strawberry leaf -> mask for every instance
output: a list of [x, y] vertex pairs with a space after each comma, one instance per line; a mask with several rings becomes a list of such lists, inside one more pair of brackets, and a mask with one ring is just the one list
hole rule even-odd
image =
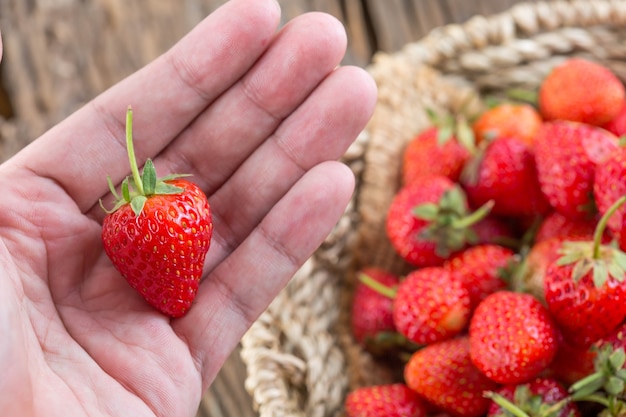
[[147, 159], [145, 164], [141, 175], [143, 188], [144, 190], [144, 194], [148, 196], [154, 194], [155, 192], [157, 181], [156, 171], [153, 163], [151, 159]]
[[609, 377], [604, 387], [608, 393], [613, 395], [617, 395], [621, 394], [624, 390], [624, 385], [625, 387], [624, 381], [616, 377]]
[[626, 271], [626, 253], [618, 249], [619, 250], [614, 250], [613, 256], [613, 260], [620, 268], [623, 272]]
[[438, 129], [437, 136], [437, 142], [439, 146], [443, 145], [451, 138], [453, 134], [453, 130], [452, 126], [448, 125], [443, 125]]
[[558, 251], [562, 255], [556, 260], [557, 265], [562, 266], [583, 260], [590, 257], [589, 253], [593, 250], [592, 244], [588, 242], [570, 242], [566, 241], [562, 244], [562, 248]]
[[464, 214], [460, 212], [468, 205], [466, 200], [465, 195], [461, 189], [457, 185], [449, 190], [443, 193], [439, 204], [442, 210], [455, 214]]
[[163, 195], [170, 195], [179, 194], [183, 192], [184, 190], [183, 188], [175, 186], [174, 185], [163, 182], [159, 182], [156, 186], [154, 194]]
[[612, 262], [608, 262], [607, 265], [608, 274], [614, 279], [619, 282], [622, 282], [624, 279], [624, 270], [614, 263]]
[[135, 214], [135, 215], [139, 216], [140, 215], [147, 200], [147, 197], [142, 195], [136, 195], [130, 200], [130, 204], [132, 209]]
[[[583, 259], [575, 263], [572, 272], [572, 278], [574, 282], [577, 282], [583, 277], [590, 271], [592, 267], [592, 263], [587, 260]], [[594, 281], [596, 278], [594, 275]]]
[[110, 177], [111, 176], [107, 176], [107, 183], [112, 194], [117, 201], [118, 199], [119, 201], [120, 197], [116, 191], [115, 187]]
[[609, 362], [612, 368], [616, 370], [618, 369], [622, 369], [623, 368], [625, 363], [626, 363], [626, 354], [623, 348], [617, 348], [609, 357]]
[[593, 268], [593, 281], [596, 288], [600, 288], [604, 285], [608, 278], [608, 271], [606, 263], [602, 261], [598, 261], [600, 262], [590, 263], [589, 268]]
[[476, 147], [475, 145], [476, 141], [475, 137], [474, 132], [470, 127], [467, 121], [463, 118], [459, 118], [456, 125], [457, 139], [472, 155], [476, 152]]
[[122, 195], [124, 200], [127, 202], [131, 200], [129, 186], [128, 181], [128, 177], [126, 177], [122, 182], [121, 187]]
[[420, 219], [425, 220], [431, 221], [436, 220], [439, 212], [439, 205], [432, 203], [425, 203], [420, 205], [413, 208], [412, 212], [414, 216]]
[[440, 120], [439, 116], [432, 108], [428, 107], [425, 110], [428, 118], [433, 125], [438, 125], [440, 124]]
[[139, 173], [138, 165], [136, 161], [132, 137], [132, 110], [129, 105], [126, 117], [126, 140], [128, 156], [131, 170], [131, 176], [124, 178], [121, 184], [121, 198], [117, 193], [110, 177], [106, 177], [111, 192], [116, 200], [113, 210], [107, 210], [100, 201], [100, 204], [104, 211], [110, 214], [129, 202], [135, 215], [139, 215], [144, 207], [148, 197], [155, 195], [170, 195], [183, 193], [185, 189], [164, 182], [186, 176], [186, 174], [172, 174], [162, 178], [157, 177], [156, 170], [153, 161], [148, 158], [144, 164], [143, 171]]
[[166, 181], [180, 178], [193, 176], [190, 174], [170, 174], [160, 178], [159, 177], [159, 181]]

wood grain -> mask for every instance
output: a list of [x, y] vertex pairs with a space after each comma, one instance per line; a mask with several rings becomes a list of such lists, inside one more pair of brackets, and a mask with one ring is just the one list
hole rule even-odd
[[[45, 131], [110, 86], [148, 63], [169, 48], [204, 17], [225, 1], [219, 0], [52, 0], [27, 1], [21, 0], [1, 0], [0, 5], [0, 23], [4, 44], [4, 57], [0, 67], [0, 161], [5, 160]], [[434, 28], [448, 23], [465, 21], [475, 14], [491, 14], [506, 10], [518, 1], [511, 0], [279, 0], [283, 11], [282, 24], [301, 14], [314, 11], [330, 13], [345, 25], [348, 36], [348, 49], [343, 63], [366, 66], [376, 51], [396, 51], [408, 42], [415, 41]], [[244, 388], [245, 368], [235, 350], [199, 406], [198, 416], [209, 417], [233, 416], [252, 417], [256, 415], [249, 397]]]

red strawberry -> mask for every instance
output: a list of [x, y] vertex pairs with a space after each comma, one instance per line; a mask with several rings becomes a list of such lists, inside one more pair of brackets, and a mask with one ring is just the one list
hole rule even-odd
[[[487, 395], [495, 401], [490, 405], [487, 416], [490, 417], [506, 417], [512, 415], [511, 413], [518, 410], [528, 416], [576, 417], [580, 417], [580, 411], [575, 403], [568, 401], [568, 391], [560, 382], [555, 379], [548, 377], [539, 377], [528, 382], [516, 385], [508, 385], [501, 388], [495, 393], [491, 393]], [[506, 400], [504, 403], [502, 399]]]
[[523, 103], [512, 103], [504, 102], [484, 111], [474, 122], [472, 127], [474, 131], [477, 145], [486, 140], [491, 140], [501, 137], [514, 137], [528, 144], [531, 148], [537, 131], [542, 122], [542, 119], [537, 110], [531, 105]]
[[[351, 308], [351, 330], [356, 341], [371, 352], [387, 351], [382, 345], [388, 340], [387, 336], [396, 331], [394, 323], [392, 310], [393, 300], [360, 281], [359, 280], [354, 291]], [[394, 288], [399, 284], [399, 279], [396, 275], [382, 269], [373, 267], [366, 267], [358, 274], [368, 276], [370, 280], [374, 280], [387, 287]]]
[[357, 388], [348, 393], [345, 400], [344, 405], [345, 412], [347, 417], [425, 417], [427, 414], [427, 408], [422, 399], [413, 391], [404, 384], [400, 383], [391, 384], [377, 385]]
[[[588, 346], [614, 329], [626, 316], [626, 303], [622, 303], [626, 296], [626, 286], [623, 282], [623, 272], [617, 277], [610, 276], [596, 277], [597, 283], [594, 282], [594, 273], [587, 268], [583, 276], [580, 272], [581, 267], [576, 267], [576, 262], [563, 265], [554, 262], [546, 269], [544, 296], [550, 311], [567, 341], [578, 346]], [[585, 249], [576, 249], [572, 246], [571, 250], [584, 253]], [[584, 263], [590, 262], [592, 258], [588, 257], [589, 261], [579, 259]]]
[[[598, 211], [602, 214], [606, 213], [613, 203], [626, 194], [626, 148], [619, 147], [600, 165], [596, 169], [594, 180], [593, 191]], [[612, 235], [616, 238], [621, 249], [626, 251], [626, 210], [623, 206], [618, 208], [616, 212], [612, 214], [608, 220], [608, 229]]]
[[535, 237], [535, 242], [540, 242], [555, 237], [576, 238], [574, 237], [592, 238], [598, 220], [594, 218], [572, 219], [567, 217], [560, 213], [555, 211], [546, 216], [540, 224]]
[[471, 301], [470, 306], [472, 311], [487, 295], [507, 287], [506, 275], [506, 271], [514, 261], [515, 254], [511, 249], [501, 246], [493, 244], [481, 244], [469, 248], [454, 256], [444, 263], [444, 267], [450, 270], [453, 279], [462, 283], [468, 291]]
[[604, 66], [594, 62], [578, 58], [570, 58], [558, 65], [545, 77], [540, 86], [538, 100], [540, 111], [545, 120], [567, 120], [597, 125], [601, 125], [615, 118], [623, 105], [625, 97], [625, 91], [622, 83], [611, 70]]
[[[535, 235], [535, 241], [525, 253], [520, 266], [515, 272], [513, 280], [516, 284], [522, 284], [518, 288], [530, 293], [539, 299], [544, 301], [544, 284], [546, 271], [549, 265], [560, 257], [560, 251], [564, 241], [583, 241], [592, 240], [597, 222], [595, 219], [569, 219], [557, 212], [553, 212], [541, 222]], [[608, 243], [611, 237], [604, 233], [603, 242]]]
[[548, 267], [552, 262], [559, 258], [559, 252], [564, 241], [564, 237], [554, 237], [542, 240], [532, 245], [525, 254], [519, 268], [516, 273], [520, 275], [515, 277], [515, 281], [516, 289], [518, 289], [531, 294], [540, 300], [544, 300], [544, 288], [545, 274]]
[[602, 129], [588, 125], [572, 122], [556, 121], [544, 123], [535, 140], [535, 156], [539, 181], [542, 190], [552, 207], [567, 217], [572, 219], [595, 216], [595, 209], [593, 199], [593, 186], [596, 166], [604, 162], [618, 147], [618, 138]]
[[153, 164], [149, 159], [144, 166], [143, 173], [139, 175], [132, 144], [132, 113], [129, 107], [127, 115], [127, 143], [133, 180], [125, 179], [122, 185], [122, 197], [118, 196], [110, 181], [112, 194], [118, 199], [113, 210], [109, 211], [103, 222], [102, 231], [102, 240], [105, 252], [121, 275], [156, 309], [172, 317], [182, 317], [189, 309], [197, 292], [206, 254], [209, 248], [213, 228], [210, 208], [205, 195], [195, 184], [183, 179], [157, 179]]
[[387, 215], [386, 229], [390, 242], [399, 255], [409, 263], [415, 266], [439, 266], [453, 253], [464, 248], [475, 236], [470, 227], [486, 215], [490, 207], [486, 206], [469, 215], [464, 193], [453, 181], [443, 176], [419, 177], [411, 184], [400, 189], [391, 202]]
[[470, 344], [466, 335], [429, 345], [413, 353], [404, 370], [404, 376], [407, 385], [425, 399], [446, 413], [460, 417], [477, 417], [485, 414], [491, 402], [483, 396], [483, 392], [495, 390], [500, 386], [488, 378], [476, 368], [470, 359]]
[[474, 224], [471, 228], [476, 235], [476, 240], [475, 244], [513, 244], [517, 244], [518, 237], [512, 225], [499, 218], [492, 216], [488, 216]]
[[465, 329], [469, 321], [470, 313], [470, 296], [465, 286], [458, 280], [453, 278], [448, 270], [441, 267], [427, 267], [410, 272], [400, 284], [394, 299], [393, 314], [396, 329], [410, 340], [418, 344], [428, 344], [455, 336]]
[[571, 396], [578, 401], [588, 399], [592, 396], [596, 399], [605, 398], [606, 403], [612, 412], [607, 415], [622, 415], [626, 410], [626, 351], [626, 324], [623, 323], [610, 333], [596, 342], [591, 349], [596, 355], [594, 359], [594, 370], [570, 386]]
[[601, 126], [603, 128], [607, 130], [615, 135], [619, 137], [626, 135], [626, 100], [622, 106], [618, 114], [612, 119], [608, 122]]
[[416, 178], [425, 176], [440, 175], [447, 177], [454, 181], [458, 180], [463, 166], [470, 155], [468, 149], [457, 140], [456, 136], [451, 134], [444, 135], [439, 127], [434, 126], [425, 130], [419, 134], [408, 143], [403, 153], [402, 172], [402, 180], [404, 185], [412, 183]]
[[558, 347], [558, 331], [545, 307], [532, 295], [507, 291], [499, 291], [488, 296], [478, 305], [470, 322], [469, 333], [471, 359], [478, 369], [491, 379], [502, 384], [515, 384], [529, 380], [547, 368], [554, 357]]
[[626, 323], [621, 323], [617, 328], [606, 336], [600, 339], [595, 345], [596, 348], [609, 344], [611, 345], [614, 351], [618, 349], [622, 348], [626, 349]]
[[593, 373], [594, 371], [594, 363], [597, 353], [593, 347], [585, 347], [573, 346], [561, 340], [559, 348], [549, 368], [548, 374], [551, 375], [568, 386]]
[[545, 213], [549, 208], [548, 203], [541, 191], [538, 180], [534, 157], [529, 145], [514, 137], [500, 137], [487, 144], [483, 150], [469, 160], [460, 179], [473, 206], [480, 206], [491, 200], [494, 204], [492, 214], [512, 217], [529, 216]]
[[562, 332], [566, 341], [577, 346], [587, 346], [614, 330], [626, 318], [626, 280], [626, 254], [613, 246], [602, 244], [602, 233], [607, 220], [617, 208], [624, 204], [626, 196], [617, 201], [603, 216], [599, 223], [593, 240], [577, 242], [565, 242], [561, 251], [563, 256], [549, 266], [546, 271], [544, 286], [547, 306]]

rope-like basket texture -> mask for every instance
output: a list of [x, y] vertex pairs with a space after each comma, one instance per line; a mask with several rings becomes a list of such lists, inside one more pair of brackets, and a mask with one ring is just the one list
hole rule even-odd
[[344, 160], [353, 170], [357, 178], [357, 190], [343, 217], [322, 246], [295, 275], [288, 285], [242, 339], [241, 356], [247, 368], [246, 388], [251, 395], [261, 417], [298, 416], [341, 416], [343, 400], [348, 390], [361, 385], [390, 381], [393, 376], [389, 370], [379, 365], [355, 344], [349, 332], [349, 312], [355, 271], [365, 265], [385, 267], [398, 273], [404, 273], [408, 268], [393, 251], [385, 235], [384, 222], [388, 205], [398, 188], [401, 154], [406, 142], [430, 124], [425, 109], [441, 110], [482, 109], [481, 96], [497, 94], [514, 87], [535, 88], [552, 68], [566, 57], [579, 56], [602, 63], [614, 71], [622, 80], [626, 79], [626, 1], [576, 0], [518, 4], [506, 12], [490, 16], [477, 16], [464, 23], [440, 27], [418, 42], [406, 45], [401, 51], [392, 54], [378, 53], [368, 69], [378, 85], [379, 95], [376, 109], [366, 128], [346, 154]]

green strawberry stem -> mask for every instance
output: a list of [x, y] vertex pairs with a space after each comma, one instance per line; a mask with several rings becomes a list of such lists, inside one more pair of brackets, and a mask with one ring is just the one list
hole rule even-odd
[[571, 242], [567, 241], [563, 243], [563, 247], [561, 250], [561, 257], [556, 261], [559, 266], [574, 264], [572, 271], [572, 278], [574, 282], [577, 282], [583, 277], [590, 273], [596, 288], [602, 287], [609, 277], [613, 277], [617, 282], [623, 282], [626, 276], [626, 254], [617, 247], [610, 245], [603, 245], [602, 240], [609, 219], [626, 201], [626, 195], [615, 201], [603, 215], [599, 221], [594, 231], [593, 241], [589, 242]]
[[557, 416], [559, 415], [561, 410], [565, 407], [572, 401], [570, 397], [567, 397], [553, 404], [549, 407], [547, 407], [543, 410], [542, 411], [539, 417], [546, 417]]
[[605, 344], [599, 350], [595, 362], [595, 372], [582, 378], [571, 385], [569, 389], [573, 401], [592, 401], [600, 403], [607, 406], [613, 401], [619, 399], [623, 399], [626, 385], [626, 369], [623, 368], [626, 363], [626, 353], [624, 348], [613, 349], [612, 344]]
[[458, 218], [453, 220], [451, 224], [452, 228], [457, 229], [466, 229], [474, 225], [485, 218], [489, 213], [492, 209], [495, 203], [493, 200], [490, 200], [465, 217]]
[[370, 276], [363, 273], [359, 273], [358, 279], [367, 286], [380, 294], [392, 299], [396, 297], [396, 289], [387, 286], [374, 279]]
[[186, 176], [185, 174], [172, 174], [158, 179], [155, 168], [151, 159], [147, 159], [140, 174], [133, 144], [133, 114], [131, 106], [129, 106], [126, 113], [126, 144], [128, 157], [132, 178], [132, 188], [129, 184], [129, 178], [127, 177], [121, 182], [121, 197], [117, 192], [111, 179], [107, 176], [107, 181], [110, 190], [116, 201], [113, 209], [109, 210], [104, 207], [101, 200], [100, 204], [104, 211], [109, 214], [114, 212], [123, 206], [129, 203], [136, 216], [140, 215], [149, 196], [158, 195], [171, 195], [183, 193], [184, 189], [180, 187], [167, 183], [166, 181]]
[[602, 405], [606, 408], [609, 408], [611, 404], [611, 400], [606, 397], [607, 396], [596, 394], [591, 394], [586, 396], [571, 396], [572, 401], [583, 402], [591, 402]]
[[412, 209], [412, 213], [415, 217], [428, 222], [419, 232], [419, 238], [435, 243], [437, 256], [447, 257], [453, 252], [476, 240], [476, 235], [471, 227], [486, 217], [493, 207], [494, 203], [491, 199], [473, 212], [468, 214], [466, 195], [460, 186], [456, 185], [443, 193], [438, 202], [427, 202], [416, 206]]
[[138, 193], [145, 196], [143, 185], [143, 180], [139, 171], [136, 160], [133, 142], [133, 132], [132, 128], [133, 116], [132, 107], [129, 105], [126, 114], [126, 142], [127, 150], [131, 171], [133, 178], [135, 187]]
[[603, 373], [596, 372], [586, 376], [572, 384], [569, 389], [570, 392], [573, 393], [571, 397], [574, 401], [579, 401], [587, 399], [591, 395], [601, 389], [605, 381]]
[[[551, 405], [540, 408], [535, 412], [528, 413], [512, 402], [503, 396], [497, 393], [491, 391], [487, 391], [483, 394], [503, 409], [514, 415], [516, 417], [550, 417], [559, 415], [559, 412], [573, 400], [569, 396]], [[532, 404], [533, 400], [531, 398], [530, 403]]]
[[538, 96], [538, 92], [536, 91], [519, 88], [512, 88], [507, 90], [506, 91], [506, 95], [509, 99], [520, 102], [527, 103], [537, 108]]
[[626, 201], [626, 195], [620, 198], [613, 203], [601, 218], [598, 223], [594, 231], [593, 242], [594, 242], [593, 255], [593, 259], [600, 259], [600, 252], [602, 237], [606, 228], [609, 219]]
[[503, 396], [499, 394], [492, 391], [486, 391], [484, 394], [485, 397], [490, 399], [499, 406], [503, 409], [511, 413], [516, 417], [530, 417], [526, 412], [521, 409], [516, 405]]

